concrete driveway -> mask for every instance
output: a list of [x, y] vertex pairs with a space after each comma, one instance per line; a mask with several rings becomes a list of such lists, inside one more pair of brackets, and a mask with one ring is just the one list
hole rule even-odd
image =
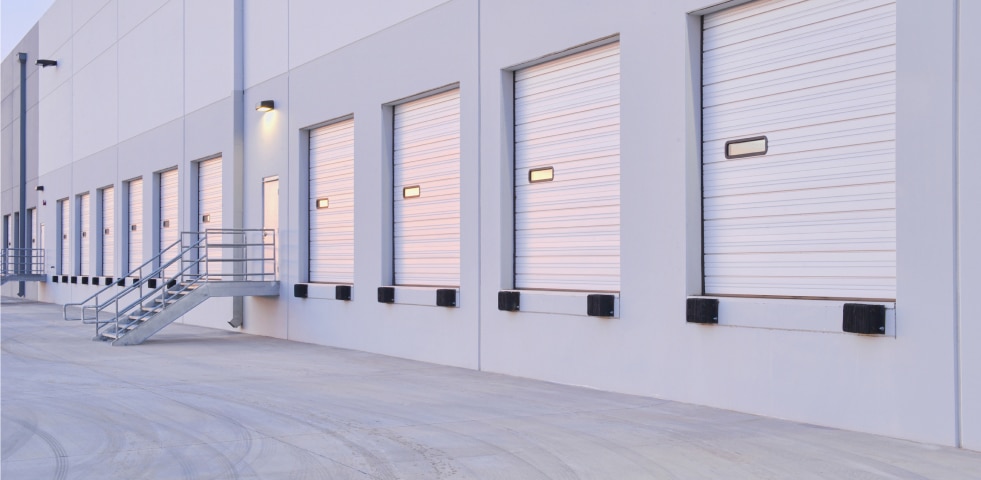
[[441, 479], [856, 478], [981, 478], [981, 453], [909, 442], [649, 398], [603, 392], [339, 349], [173, 324], [139, 347], [114, 347], [90, 340], [94, 327], [61, 320], [60, 305], [4, 301], [2, 312], [2, 479], [212, 479]]

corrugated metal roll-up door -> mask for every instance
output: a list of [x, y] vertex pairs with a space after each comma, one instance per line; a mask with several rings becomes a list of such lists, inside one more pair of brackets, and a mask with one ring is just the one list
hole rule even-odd
[[80, 221], [78, 227], [80, 247], [79, 270], [79, 275], [90, 275], [90, 248], [92, 237], [89, 233], [91, 226], [91, 209], [90, 194], [86, 193], [79, 196]]
[[396, 285], [458, 286], [460, 275], [460, 90], [456, 89], [395, 106], [394, 111], [394, 278]]
[[131, 273], [143, 263], [143, 183], [142, 179], [134, 179], [129, 182], [127, 205], [128, 223], [127, 227], [128, 259], [127, 274]]
[[63, 275], [69, 275], [74, 273], [71, 267], [71, 245], [70, 208], [69, 199], [58, 200], [59, 205], [58, 216], [59, 239], [60, 261], [58, 268], [58, 272]]
[[896, 12], [892, 0], [868, 0], [844, 2], [805, 2], [781, 0], [754, 2], [704, 16], [702, 69], [704, 281], [706, 294], [821, 298], [894, 299], [896, 266], [895, 239], [895, 116]]
[[515, 198], [515, 287], [521, 289], [620, 291], [620, 74], [619, 43], [611, 43], [514, 72]]
[[[200, 162], [198, 172], [198, 231], [203, 232], [208, 229], [222, 229], [222, 158], [218, 157]], [[223, 248], [217, 247], [208, 249], [207, 253], [209, 260], [218, 260], [222, 258]], [[209, 272], [218, 273], [222, 271], [221, 262], [217, 262], [209, 267]], [[221, 236], [213, 235], [207, 240], [212, 243], [221, 243]]]
[[[178, 169], [173, 169], [160, 173], [159, 195], [160, 203], [159, 217], [160, 221], [159, 227], [160, 229], [158, 251], [159, 253], [179, 239], [179, 206]], [[174, 247], [165, 254], [160, 260], [162, 265], [177, 256], [180, 252], [179, 247]], [[165, 269], [164, 275], [168, 277], [177, 273], [180, 268], [179, 262], [176, 262]]]
[[354, 283], [354, 184], [353, 180], [354, 152], [354, 120], [350, 119], [311, 130], [309, 140], [309, 282]]
[[107, 187], [102, 190], [102, 223], [101, 227], [102, 241], [102, 275], [107, 276], [114, 276], [115, 250], [115, 196], [114, 187]]

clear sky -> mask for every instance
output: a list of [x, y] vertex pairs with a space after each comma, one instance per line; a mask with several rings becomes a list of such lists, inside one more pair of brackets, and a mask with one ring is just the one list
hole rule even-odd
[[0, 59], [5, 58], [10, 52], [50, 6], [54, 0], [0, 0]]

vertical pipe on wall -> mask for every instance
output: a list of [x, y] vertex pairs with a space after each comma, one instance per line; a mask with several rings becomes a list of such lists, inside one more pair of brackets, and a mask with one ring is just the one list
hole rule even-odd
[[[232, 132], [233, 140], [232, 154], [230, 160], [233, 180], [231, 193], [233, 206], [231, 216], [231, 228], [244, 228], [244, 114], [246, 110], [244, 102], [244, 10], [243, 0], [235, 0], [233, 4], [234, 25], [233, 44], [233, 97], [232, 108], [233, 128]], [[232, 317], [228, 324], [234, 328], [241, 328], [244, 323], [244, 297], [237, 296], [232, 298]], [[233, 262], [233, 274], [245, 273], [239, 262]]]
[[[30, 258], [25, 255], [26, 250], [22, 250], [28, 245], [29, 232], [27, 228], [26, 201], [26, 135], [27, 123], [26, 114], [27, 110], [26, 81], [27, 53], [18, 53], [18, 60], [20, 64], [20, 153], [20, 160], [19, 164], [20, 172], [19, 211], [19, 233], [16, 240], [18, 252], [21, 252], [20, 260], [17, 264], [16, 269], [17, 273], [24, 274], [28, 273], [27, 266]], [[22, 279], [18, 284], [18, 297], [25, 297], [25, 283]]]
[[954, 62], [953, 80], [955, 84], [953, 91], [954, 96], [953, 107], [953, 190], [954, 226], [953, 245], [954, 260], [953, 264], [954, 272], [954, 303], [953, 307], [954, 315], [954, 380], [955, 390], [954, 395], [955, 407], [954, 411], [955, 417], [955, 447], [962, 448], [962, 424], [963, 420], [962, 381], [961, 327], [960, 308], [961, 269], [960, 260], [960, 210], [959, 199], [960, 195], [959, 146], [959, 106], [961, 85], [959, 81], [960, 28], [960, 0], [954, 0], [953, 36]]

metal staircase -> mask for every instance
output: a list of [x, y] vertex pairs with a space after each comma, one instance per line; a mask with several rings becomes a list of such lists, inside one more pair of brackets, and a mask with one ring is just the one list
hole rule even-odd
[[203, 232], [182, 232], [180, 239], [113, 284], [102, 289], [81, 302], [64, 305], [64, 320], [80, 320], [84, 323], [96, 325], [95, 340], [109, 341], [112, 345], [130, 345], [139, 344], [211, 297], [258, 296], [278, 296], [280, 287], [276, 271], [275, 231], [271, 230], [253, 229], [210, 229]]
[[44, 249], [32, 248], [4, 248], [0, 254], [0, 285], [6, 284], [9, 281], [46, 281], [46, 276], [44, 270]]

